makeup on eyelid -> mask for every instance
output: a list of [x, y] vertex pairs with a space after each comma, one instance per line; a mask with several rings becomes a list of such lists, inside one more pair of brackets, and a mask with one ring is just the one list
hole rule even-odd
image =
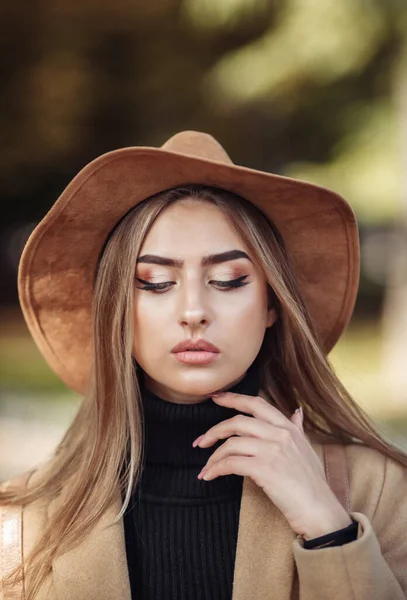
[[[247, 279], [250, 275], [244, 275], [231, 279], [210, 279], [208, 283], [215, 286], [219, 289], [223, 289], [224, 291], [228, 291], [246, 286], [251, 282]], [[178, 282], [174, 281], [150, 281], [137, 277], [134, 279], [144, 287], [136, 286], [138, 289], [152, 291], [157, 290], [164, 291], [173, 287]]]
[[[174, 280], [174, 276], [169, 273], [158, 273], [154, 272], [154, 269], [139, 269], [135, 274], [135, 279], [141, 279], [153, 283], [161, 283]], [[247, 273], [247, 269], [232, 269], [227, 271], [215, 272], [209, 276], [210, 280], [228, 281], [236, 279], [245, 275], [249, 278], [249, 273]]]
[[[249, 284], [251, 281], [244, 281], [249, 275], [242, 275], [244, 276], [229, 280], [210, 280], [209, 284], [215, 287], [215, 289], [228, 292], [241, 288]], [[161, 282], [155, 283], [146, 281], [139, 278], [135, 278], [144, 286], [142, 287], [136, 286], [138, 289], [160, 294], [164, 293], [173, 287], [176, 282]]]

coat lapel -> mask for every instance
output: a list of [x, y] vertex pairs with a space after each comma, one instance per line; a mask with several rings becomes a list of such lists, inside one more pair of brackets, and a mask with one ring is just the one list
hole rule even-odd
[[53, 563], [53, 583], [55, 600], [111, 600], [115, 599], [126, 600], [131, 600], [130, 585], [128, 573], [124, 534], [123, 518], [113, 524], [115, 518], [121, 509], [121, 495], [117, 493], [114, 501], [104, 513], [91, 532], [82, 543], [68, 552], [56, 558]]
[[[248, 477], [244, 477], [241, 502], [234, 574], [232, 600], [269, 600], [272, 594], [273, 600], [293, 600], [298, 597], [298, 591], [292, 545], [296, 535], [281, 512], [258, 486]], [[53, 563], [53, 584], [54, 594], [50, 597], [60, 600], [110, 600], [117, 598], [121, 600], [131, 600], [131, 594], [126, 555], [123, 518], [113, 524], [115, 518], [121, 509], [121, 495], [118, 491], [113, 502], [84, 541], [72, 550], [56, 558]], [[322, 461], [320, 450], [316, 451]]]
[[[281, 513], [258, 486], [249, 478], [245, 476], [242, 494], [234, 576], [232, 600], [269, 600], [271, 589], [273, 593], [273, 600], [290, 600], [294, 568], [292, 541], [296, 536]], [[53, 563], [53, 582], [55, 598], [61, 600], [111, 600], [117, 598], [121, 600], [131, 600], [131, 596], [124, 537], [123, 519], [113, 524], [114, 519], [121, 509], [121, 498], [119, 493], [115, 500], [99, 520], [91, 532], [80, 545], [55, 559]]]
[[292, 549], [292, 543], [296, 535], [279, 509], [275, 506], [261, 489], [249, 477], [245, 477], [243, 485], [235, 565], [232, 600], [271, 600], [290, 600], [294, 574], [294, 561]]

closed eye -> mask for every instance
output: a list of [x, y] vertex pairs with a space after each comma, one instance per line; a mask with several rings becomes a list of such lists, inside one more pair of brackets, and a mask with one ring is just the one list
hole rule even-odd
[[[244, 275], [235, 279], [226, 281], [217, 281], [213, 280], [209, 282], [221, 288], [225, 291], [236, 288], [242, 287], [248, 284], [248, 281], [244, 281], [249, 275]], [[162, 293], [168, 290], [170, 286], [176, 282], [168, 282], [154, 283], [148, 282], [137, 277], [136, 280], [144, 284], [144, 286], [137, 289], [151, 291], [154, 293]]]

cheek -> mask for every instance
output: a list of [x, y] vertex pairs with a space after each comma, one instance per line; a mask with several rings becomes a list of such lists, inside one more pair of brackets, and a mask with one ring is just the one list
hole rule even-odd
[[221, 312], [218, 313], [220, 328], [223, 329], [229, 339], [234, 343], [238, 340], [246, 339], [246, 343], [255, 345], [261, 342], [264, 336], [267, 325], [267, 296], [261, 289], [253, 286], [253, 289], [242, 294], [237, 293], [234, 298], [229, 301], [225, 302]]
[[161, 306], [159, 311], [157, 305], [142, 298], [135, 298], [134, 307], [134, 320], [133, 353], [136, 359], [141, 363], [143, 357], [151, 360], [156, 355], [158, 355], [163, 338], [163, 332], [168, 326], [168, 317], [166, 314], [165, 307]]
[[135, 326], [139, 328], [143, 327], [147, 324], [153, 323], [155, 319], [160, 316], [161, 311], [157, 310], [157, 307], [152, 303], [147, 302], [142, 299], [136, 299], [134, 303], [134, 316]]
[[248, 318], [262, 321], [267, 312], [267, 295], [263, 287], [258, 282], [254, 282], [248, 286], [243, 288], [236, 292], [225, 293], [225, 298], [222, 299], [223, 310], [225, 315], [229, 315], [234, 320], [246, 320]]
[[[257, 304], [252, 305], [247, 305], [238, 312], [234, 313], [231, 310], [228, 314], [228, 325], [229, 333], [232, 335], [239, 332], [245, 332], [245, 337], [256, 337], [259, 335], [264, 335], [266, 324], [266, 315]], [[226, 323], [226, 319], [222, 322]]]
[[170, 307], [168, 302], [165, 301], [165, 294], [154, 296], [150, 293], [137, 290], [134, 295], [134, 314], [135, 328], [142, 330], [149, 330], [150, 328], [161, 327], [163, 322], [167, 320]]

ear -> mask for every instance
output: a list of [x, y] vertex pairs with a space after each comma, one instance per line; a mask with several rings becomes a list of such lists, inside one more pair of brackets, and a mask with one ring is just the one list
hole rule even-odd
[[270, 327], [276, 322], [277, 318], [277, 313], [275, 309], [274, 308], [270, 308], [269, 310], [268, 308], [267, 324], [267, 328]]

